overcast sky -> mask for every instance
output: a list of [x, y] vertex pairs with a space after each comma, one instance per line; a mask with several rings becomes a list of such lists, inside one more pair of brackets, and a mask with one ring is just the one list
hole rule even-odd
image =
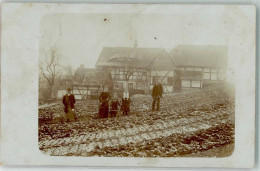
[[138, 47], [150, 47], [163, 48], [168, 51], [179, 45], [227, 45], [227, 41], [228, 37], [226, 36], [228, 25], [222, 24], [228, 22], [225, 18], [224, 14], [220, 13], [207, 13], [206, 15], [198, 12], [191, 15], [180, 14], [176, 15], [164, 14], [166, 15], [150, 14], [62, 14], [56, 15], [56, 14], [44, 16], [41, 21], [40, 40], [40, 59], [42, 58], [43, 52], [47, 50], [56, 43], [62, 58], [62, 65], [70, 65], [75, 69], [82, 63], [85, 67], [94, 68], [97, 60], [103, 47], [133, 47], [136, 39]]

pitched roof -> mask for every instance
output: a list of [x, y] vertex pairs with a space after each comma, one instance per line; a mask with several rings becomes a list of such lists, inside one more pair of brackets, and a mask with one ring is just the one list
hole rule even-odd
[[95, 69], [86, 68], [82, 67], [79, 67], [76, 71], [73, 78], [73, 84], [80, 85], [96, 86], [100, 86], [102, 81], [105, 81], [109, 79], [109, 77], [108, 72], [104, 73], [102, 71]]
[[172, 68], [174, 67], [174, 63], [172, 62], [170, 57], [168, 53], [163, 49], [159, 48], [146, 48], [126, 47], [104, 47], [102, 50], [98, 60], [96, 64], [96, 66], [115, 66], [119, 65], [115, 63], [112, 61], [115, 59], [131, 59], [136, 61], [136, 67], [141, 67], [157, 69], [161, 69]]
[[181, 71], [180, 74], [180, 79], [183, 80], [201, 80], [203, 79], [203, 75], [202, 71]]
[[177, 66], [195, 66], [214, 67], [227, 67], [227, 58], [228, 54], [226, 46], [214, 46], [188, 45], [180, 45], [182, 46], [178, 46], [175, 48], [170, 52], [170, 56]]

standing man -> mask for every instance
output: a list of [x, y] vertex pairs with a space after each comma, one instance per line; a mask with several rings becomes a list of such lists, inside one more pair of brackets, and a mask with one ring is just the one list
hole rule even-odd
[[162, 98], [163, 90], [162, 84], [160, 84], [158, 78], [155, 80], [155, 84], [152, 90], [152, 95], [153, 99], [152, 106], [152, 111], [154, 111], [156, 102], [157, 102], [157, 111], [159, 111], [160, 107], [160, 98]]
[[65, 95], [64, 96], [62, 101], [64, 105], [64, 111], [66, 114], [66, 119], [68, 123], [71, 120], [77, 120], [76, 116], [74, 112], [74, 107], [75, 107], [74, 105], [76, 101], [74, 96], [75, 95], [71, 94], [71, 90], [69, 87], [67, 90], [67, 94]]

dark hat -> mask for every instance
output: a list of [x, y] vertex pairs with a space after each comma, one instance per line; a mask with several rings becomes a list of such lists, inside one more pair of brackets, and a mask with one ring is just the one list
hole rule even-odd
[[70, 92], [71, 90], [72, 89], [68, 88], [67, 91]]

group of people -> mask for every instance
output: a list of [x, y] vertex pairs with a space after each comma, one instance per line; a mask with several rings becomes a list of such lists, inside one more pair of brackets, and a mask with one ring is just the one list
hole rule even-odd
[[108, 118], [110, 113], [110, 117], [116, 117], [120, 110], [121, 111], [123, 115], [128, 115], [130, 111], [130, 102], [131, 102], [129, 97], [129, 93], [125, 92], [123, 95], [123, 96], [122, 100], [117, 98], [115, 94], [111, 100], [110, 95], [108, 92], [102, 92], [99, 97], [100, 106], [99, 107], [99, 118]]
[[[100, 118], [108, 118], [110, 113], [110, 117], [116, 117], [118, 114], [120, 110], [124, 116], [128, 115], [130, 111], [130, 105], [131, 101], [129, 97], [129, 93], [128, 92], [124, 92], [123, 94], [123, 98], [122, 99], [118, 99], [115, 94], [111, 100], [110, 95], [108, 92], [102, 92], [99, 97], [99, 103], [100, 101], [98, 116]], [[67, 90], [67, 94], [65, 95], [64, 96], [62, 101], [64, 105], [64, 112], [66, 113], [66, 117], [67, 121], [68, 122], [72, 120], [77, 120], [77, 117], [74, 111], [75, 105], [76, 100], [73, 94], [71, 94], [71, 90], [69, 87]], [[155, 106], [157, 106], [156, 110], [159, 111], [160, 107], [160, 100], [162, 97], [163, 92], [163, 88], [161, 84], [160, 84], [157, 79], [156, 82], [152, 90], [152, 98], [153, 96], [152, 108], [153, 112], [155, 110]]]

